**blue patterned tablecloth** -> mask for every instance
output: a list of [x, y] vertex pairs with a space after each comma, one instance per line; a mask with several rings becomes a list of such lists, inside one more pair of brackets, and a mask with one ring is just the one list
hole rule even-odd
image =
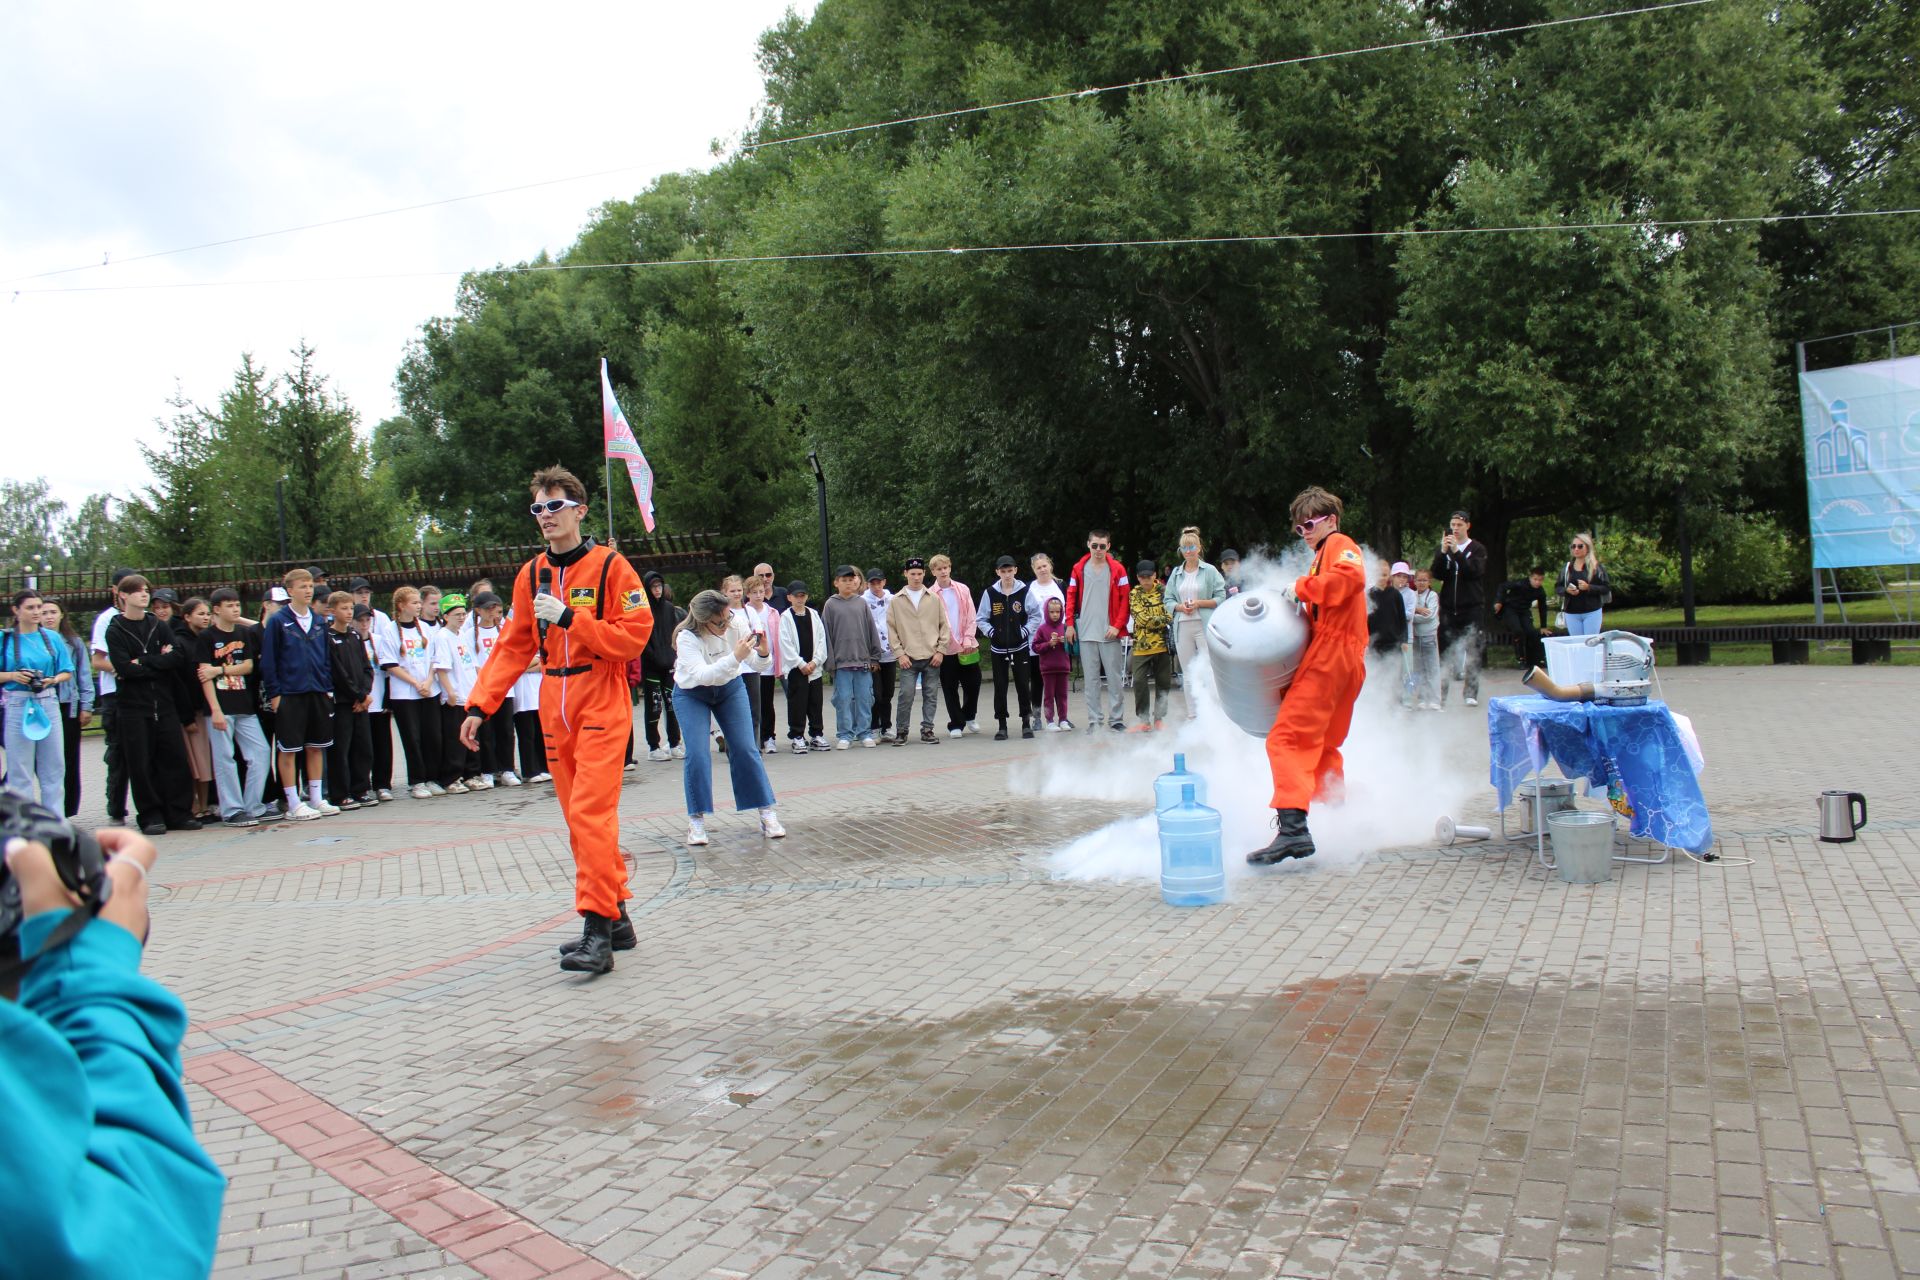
[[1586, 778], [1594, 787], [1605, 788], [1614, 772], [1632, 809], [1631, 834], [1699, 854], [1712, 847], [1713, 835], [1707, 807], [1678, 725], [1665, 702], [1655, 701], [1639, 706], [1611, 706], [1592, 703], [1562, 703], [1534, 695], [1489, 699], [1490, 780], [1503, 810], [1511, 801], [1516, 786], [1552, 760], [1567, 778]]

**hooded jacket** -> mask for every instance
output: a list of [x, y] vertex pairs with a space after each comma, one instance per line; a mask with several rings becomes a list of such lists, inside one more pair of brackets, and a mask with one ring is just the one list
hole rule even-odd
[[642, 577], [643, 588], [655, 614], [654, 625], [640, 659], [642, 678], [671, 681], [676, 656], [673, 638], [674, 629], [687, 614], [663, 595], [655, 597], [652, 590], [654, 582], [660, 582], [664, 589], [664, 578], [658, 571], [648, 570]]

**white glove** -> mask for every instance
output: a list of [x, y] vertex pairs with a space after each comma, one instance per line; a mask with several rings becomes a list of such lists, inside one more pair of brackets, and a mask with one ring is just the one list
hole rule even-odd
[[554, 623], [559, 621], [566, 607], [559, 597], [549, 594], [539, 594], [533, 598], [533, 611], [539, 622]]
[[1282, 587], [1281, 594], [1283, 601], [1297, 609], [1300, 605], [1300, 601], [1297, 595], [1294, 584], [1290, 583]]

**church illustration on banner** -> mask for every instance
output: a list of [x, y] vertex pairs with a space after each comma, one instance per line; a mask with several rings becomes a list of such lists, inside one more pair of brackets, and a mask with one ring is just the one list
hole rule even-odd
[[1870, 471], [1868, 437], [1865, 431], [1850, 425], [1848, 403], [1843, 398], [1829, 402], [1828, 415], [1834, 426], [1814, 438], [1813, 472], [1819, 476], [1843, 475]]

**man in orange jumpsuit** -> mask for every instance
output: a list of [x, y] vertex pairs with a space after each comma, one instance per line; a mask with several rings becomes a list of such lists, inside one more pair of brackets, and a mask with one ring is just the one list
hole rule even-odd
[[551, 466], [532, 476], [532, 508], [549, 549], [521, 568], [513, 588], [513, 608], [470, 695], [459, 739], [470, 750], [476, 749], [479, 726], [496, 710], [537, 651], [544, 671], [539, 708], [549, 769], [569, 832], [576, 868], [576, 907], [585, 922], [580, 942], [562, 947], [561, 969], [598, 974], [613, 969], [612, 950], [632, 948], [637, 941], [623, 902], [631, 896], [620, 848], [617, 808], [632, 714], [625, 665], [641, 653], [655, 623], [641, 579], [624, 557], [581, 536], [588, 495], [578, 479], [562, 468]]
[[1310, 569], [1282, 594], [1309, 614], [1313, 629], [1306, 652], [1287, 689], [1265, 744], [1275, 785], [1271, 803], [1276, 812], [1276, 834], [1267, 846], [1246, 856], [1249, 864], [1262, 865], [1311, 856], [1316, 849], [1306, 824], [1308, 805], [1343, 782], [1343, 761], [1339, 750], [1349, 730], [1353, 707], [1364, 681], [1364, 657], [1368, 636], [1365, 568], [1356, 542], [1338, 530], [1343, 505], [1338, 497], [1316, 486], [1302, 491], [1290, 505], [1295, 530], [1316, 552]]

